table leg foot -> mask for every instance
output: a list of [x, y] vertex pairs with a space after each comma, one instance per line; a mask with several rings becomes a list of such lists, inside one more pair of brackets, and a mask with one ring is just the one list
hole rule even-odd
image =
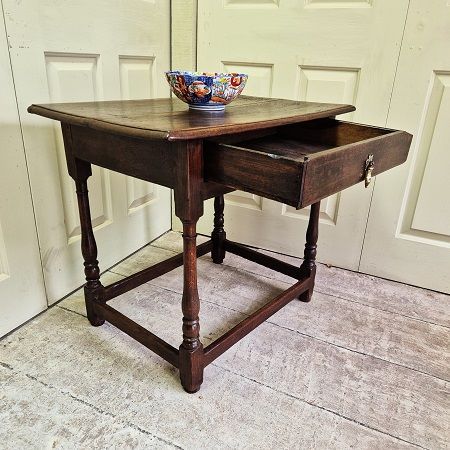
[[214, 204], [214, 228], [212, 234], [211, 233], [212, 247], [211, 256], [214, 263], [217, 264], [221, 264], [225, 257], [225, 248], [224, 244], [226, 237], [226, 233], [224, 229], [224, 195], [219, 196], [215, 197]]
[[311, 301], [313, 291], [312, 289], [308, 289], [308, 290], [301, 294], [298, 298], [301, 301], [307, 303]]
[[[89, 287], [85, 284], [84, 291], [87, 316], [87, 317], [91, 325], [97, 327], [103, 325], [106, 320], [100, 316], [95, 312], [94, 305], [95, 299], [98, 295]], [[99, 282], [100, 288], [104, 288]]]
[[105, 319], [99, 317], [99, 316], [88, 313], [87, 315], [89, 322], [92, 326], [97, 327], [101, 326], [105, 323]]
[[195, 350], [191, 350], [185, 349], [181, 344], [179, 352], [179, 360], [180, 378], [183, 389], [189, 393], [194, 393], [199, 390], [203, 381], [203, 347], [201, 343]]
[[300, 267], [301, 277], [310, 277], [310, 286], [308, 290], [301, 294], [298, 298], [300, 301], [307, 302], [311, 300], [313, 292], [316, 269], [316, 259], [317, 249], [318, 231], [320, 208], [320, 201], [311, 205], [311, 209], [310, 214], [306, 236], [306, 241], [304, 253], [304, 260]]

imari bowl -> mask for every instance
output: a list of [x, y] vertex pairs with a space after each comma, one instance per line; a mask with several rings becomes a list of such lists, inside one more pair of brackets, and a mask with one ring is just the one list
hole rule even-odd
[[223, 110], [225, 106], [237, 97], [241, 93], [245, 86], [248, 76], [247, 74], [231, 73], [189, 72], [184, 71], [171, 71], [165, 72], [167, 80], [174, 94], [181, 100], [188, 104], [190, 109], [196, 110], [211, 111]]

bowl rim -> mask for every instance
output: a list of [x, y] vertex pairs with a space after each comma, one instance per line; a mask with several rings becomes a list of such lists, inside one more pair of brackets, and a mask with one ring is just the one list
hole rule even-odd
[[165, 75], [178, 75], [196, 77], [219, 78], [228, 77], [232, 78], [233, 77], [247, 77], [248, 79], [248, 74], [231, 72], [233, 73], [219, 72], [208, 72], [192, 71], [172, 70], [170, 71], [165, 71]]

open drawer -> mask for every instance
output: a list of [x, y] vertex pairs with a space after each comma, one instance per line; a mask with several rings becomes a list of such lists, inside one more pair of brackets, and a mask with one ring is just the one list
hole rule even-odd
[[265, 135], [256, 137], [252, 135], [228, 138], [219, 138], [204, 143], [204, 176], [206, 181], [214, 181], [235, 189], [242, 190], [276, 200], [299, 209], [364, 180], [367, 172], [372, 167], [372, 175], [378, 174], [403, 163], [407, 158], [412, 136], [405, 132], [356, 124], [330, 119], [322, 119], [280, 127], [266, 131]]

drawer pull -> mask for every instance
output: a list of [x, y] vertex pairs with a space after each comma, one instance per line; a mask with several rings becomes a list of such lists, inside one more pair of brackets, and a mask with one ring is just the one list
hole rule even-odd
[[365, 180], [365, 185], [366, 189], [370, 184], [372, 179], [372, 172], [374, 169], [374, 167], [373, 154], [370, 154], [365, 162], [364, 176]]

